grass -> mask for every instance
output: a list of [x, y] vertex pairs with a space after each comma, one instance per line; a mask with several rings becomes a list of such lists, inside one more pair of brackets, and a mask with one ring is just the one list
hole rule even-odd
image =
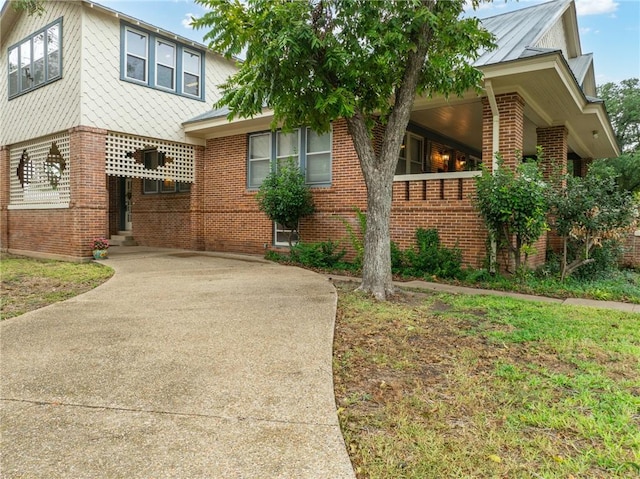
[[563, 282], [554, 277], [540, 277], [532, 274], [521, 280], [502, 276], [476, 275], [470, 274], [466, 280], [460, 283], [481, 288], [509, 291], [560, 298], [576, 297], [600, 300], [619, 301], [640, 304], [640, 272], [630, 269], [609, 272], [605, 277], [593, 279], [581, 279], [570, 277]]
[[114, 274], [112, 269], [97, 263], [72, 263], [59, 261], [41, 260], [2, 254], [1, 259], [1, 278], [2, 300], [0, 307], [1, 319], [11, 318], [56, 302], [65, 300], [94, 288], [108, 279]]
[[554, 305], [494, 297], [404, 293], [388, 303], [377, 303], [339, 284], [339, 302], [334, 351], [335, 392], [343, 434], [359, 479], [366, 478], [624, 478], [640, 476], [640, 315], [594, 309]]

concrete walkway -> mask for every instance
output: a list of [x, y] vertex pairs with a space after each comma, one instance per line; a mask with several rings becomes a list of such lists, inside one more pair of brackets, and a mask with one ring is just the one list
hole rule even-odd
[[[508, 297], [525, 300], [555, 303], [559, 304], [585, 306], [614, 310], [632, 313], [640, 313], [640, 304], [636, 304], [610, 301], [605, 301], [577, 298], [560, 299], [519, 293], [475, 288], [423, 281], [418, 280], [404, 282], [396, 281], [393, 283], [400, 288], [409, 288], [456, 294], [485, 295]], [[361, 282], [360, 278], [327, 274], [326, 277], [331, 280], [357, 282]]]
[[4, 478], [355, 478], [337, 422], [332, 383], [332, 340], [336, 302], [336, 291], [327, 279], [312, 272], [251, 259], [180, 250], [137, 248], [114, 248], [106, 263], [117, 271], [113, 279], [83, 295], [0, 323], [2, 456], [0, 474]]

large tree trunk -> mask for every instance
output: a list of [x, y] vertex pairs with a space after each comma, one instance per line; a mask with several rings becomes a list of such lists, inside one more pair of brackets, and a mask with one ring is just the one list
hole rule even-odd
[[[399, 155], [384, 157], [384, 148], [379, 157], [376, 156], [365, 120], [360, 114], [347, 119], [347, 124], [357, 152], [367, 189], [367, 224], [364, 241], [364, 252], [361, 290], [369, 293], [379, 300], [385, 300], [388, 295], [394, 292], [391, 270], [390, 243], [390, 220], [393, 178], [397, 161]], [[397, 143], [397, 150], [399, 151], [404, 129], [400, 133], [400, 139]]]
[[[361, 290], [370, 293], [378, 300], [385, 300], [388, 294], [394, 293], [391, 270], [390, 243], [390, 221], [393, 179], [403, 137], [407, 127], [415, 97], [419, 77], [426, 58], [427, 47], [431, 39], [430, 25], [426, 22], [415, 35], [414, 41], [417, 48], [409, 53], [402, 81], [395, 90], [393, 105], [387, 119], [385, 132], [379, 154], [376, 155], [372, 142], [371, 124], [375, 120], [372, 114], [359, 112], [346, 119], [348, 128], [356, 149], [367, 188], [367, 225], [365, 239]], [[435, 4], [432, 0], [421, 0], [433, 10]]]

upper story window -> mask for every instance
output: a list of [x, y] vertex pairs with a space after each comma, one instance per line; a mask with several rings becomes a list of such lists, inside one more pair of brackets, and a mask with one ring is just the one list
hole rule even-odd
[[121, 79], [153, 88], [171, 92], [186, 97], [204, 100], [203, 84], [204, 58], [203, 53], [176, 42], [171, 41], [148, 31], [123, 23], [121, 27], [122, 50], [121, 69]]
[[61, 43], [62, 33], [62, 17], [55, 21], [16, 44], [9, 47], [8, 52], [8, 95], [10, 99], [59, 79], [62, 77], [62, 47]]
[[313, 186], [329, 186], [331, 182], [331, 171], [332, 167], [331, 150], [332, 139], [331, 132], [320, 134], [309, 128], [301, 128], [286, 133], [280, 131], [249, 134], [248, 147], [247, 184], [249, 188], [259, 188], [263, 181], [272, 169], [291, 159], [299, 165], [305, 177], [307, 184]]

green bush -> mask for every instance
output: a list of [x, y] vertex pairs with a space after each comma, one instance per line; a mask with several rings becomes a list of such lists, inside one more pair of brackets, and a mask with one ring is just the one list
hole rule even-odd
[[403, 262], [400, 274], [407, 276], [422, 277], [436, 276], [442, 278], [459, 278], [463, 276], [462, 267], [462, 251], [458, 248], [446, 248], [441, 245], [439, 235], [437, 229], [428, 229], [418, 228], [416, 231], [416, 246], [404, 252], [402, 256]]
[[344, 248], [340, 249], [340, 243], [329, 240], [324, 242], [306, 243], [300, 242], [290, 248], [290, 260], [305, 266], [317, 268], [334, 268], [339, 265], [346, 252]]
[[583, 265], [573, 273], [576, 278], [588, 280], [601, 279], [605, 279], [609, 277], [615, 272], [619, 270], [619, 263], [624, 252], [624, 248], [620, 241], [614, 240], [603, 240], [599, 248], [594, 248], [591, 254], [591, 258], [595, 261]]

